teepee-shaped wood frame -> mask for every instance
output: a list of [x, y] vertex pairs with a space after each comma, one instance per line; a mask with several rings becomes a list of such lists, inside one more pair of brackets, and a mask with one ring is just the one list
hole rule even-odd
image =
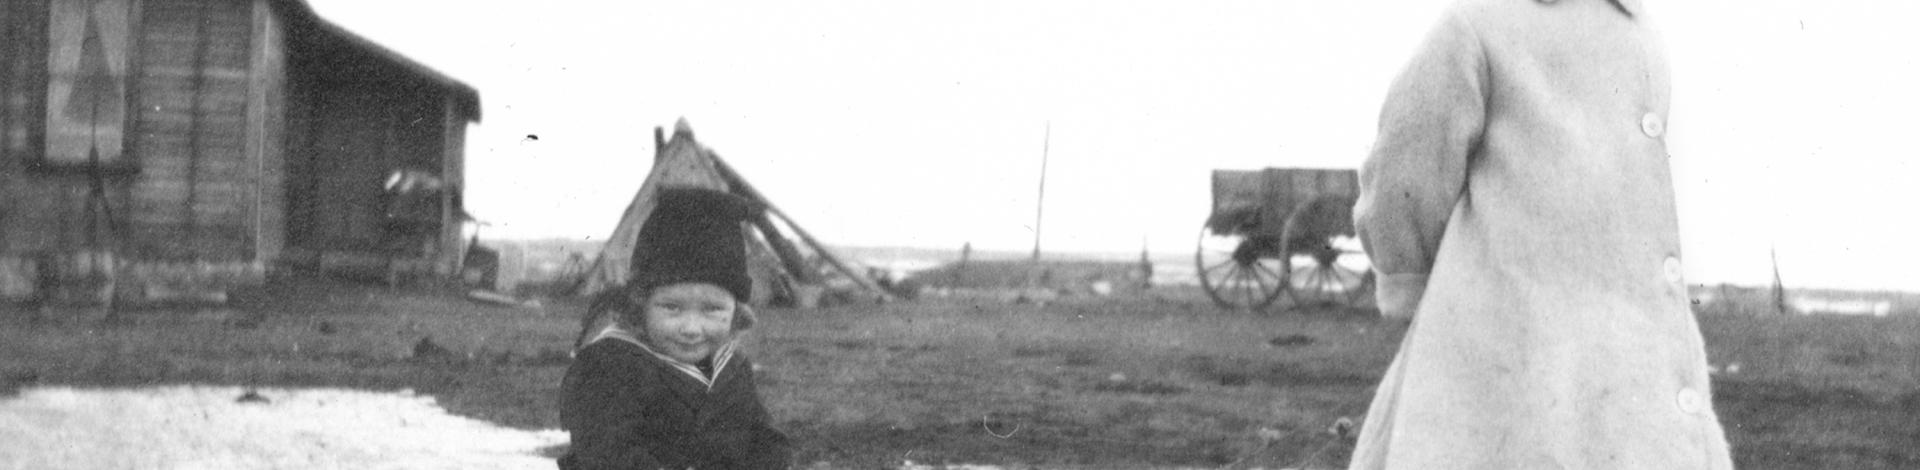
[[[792, 299], [801, 285], [824, 290], [836, 274], [851, 282], [840, 282], [880, 300], [893, 300], [887, 291], [853, 269], [816, 240], [722, 160], [716, 153], [698, 143], [686, 121], [677, 121], [671, 140], [664, 138], [661, 129], [655, 128], [656, 154], [652, 168], [600, 253], [583, 276], [575, 294], [590, 296], [626, 283], [640, 227], [651, 213], [660, 189], [672, 187], [694, 187], [726, 191], [761, 204], [768, 209], [761, 217], [746, 225], [749, 263], [755, 283], [755, 298], [750, 302], [763, 305]], [[800, 239], [797, 245], [786, 233], [790, 231]]]

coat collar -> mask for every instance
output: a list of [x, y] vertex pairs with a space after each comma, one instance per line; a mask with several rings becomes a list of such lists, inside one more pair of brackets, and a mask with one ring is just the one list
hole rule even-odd
[[737, 341], [729, 341], [721, 346], [714, 354], [712, 378], [702, 373], [696, 366], [657, 352], [652, 349], [631, 332], [622, 328], [617, 324], [610, 324], [599, 332], [586, 344], [590, 344], [603, 340], [616, 340], [630, 343], [637, 346], [654, 358], [678, 371], [684, 376], [693, 380], [704, 386], [710, 392], [734, 357]]

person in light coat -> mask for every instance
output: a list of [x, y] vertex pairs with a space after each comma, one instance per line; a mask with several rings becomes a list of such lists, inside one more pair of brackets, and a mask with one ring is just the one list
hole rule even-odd
[[1362, 169], [1355, 225], [1378, 274], [1378, 301], [1384, 316], [1411, 319], [1403, 344], [1373, 397], [1349, 469], [1731, 469], [1728, 446], [1712, 405], [1702, 338], [1687, 302], [1667, 148], [1669, 75], [1659, 38], [1640, 0], [1461, 0], [1449, 7], [1388, 92], [1374, 148]]

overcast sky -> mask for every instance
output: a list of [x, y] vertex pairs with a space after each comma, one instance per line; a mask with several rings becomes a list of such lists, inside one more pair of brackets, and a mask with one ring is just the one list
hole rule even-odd
[[[831, 244], [1030, 250], [1043, 143], [1049, 161], [1043, 247], [1049, 251], [1137, 251], [1145, 241], [1155, 253], [1190, 253], [1208, 208], [1210, 170], [1273, 167], [1356, 167], [1370, 148], [1383, 91], [1444, 2], [1408, 0], [1342, 1], [866, 1], [664, 2], [556, 0], [538, 3], [485, 0], [309, 0], [323, 17], [477, 87], [486, 119], [469, 131], [467, 204], [490, 224], [483, 236], [600, 238], [607, 236], [644, 176], [653, 151], [650, 130], [685, 116], [698, 135], [803, 227]], [[1666, 36], [1676, 92], [1670, 134], [1690, 283], [1770, 283], [1769, 249], [1775, 247], [1788, 285], [1920, 290], [1920, 224], [1916, 224], [1920, 136], [1920, 7], [1909, 1], [1645, 1]]]

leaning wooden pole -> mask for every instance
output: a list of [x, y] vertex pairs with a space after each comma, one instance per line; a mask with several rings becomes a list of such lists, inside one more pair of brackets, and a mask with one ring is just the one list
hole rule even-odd
[[1048, 122], [1043, 140], [1043, 153], [1040, 171], [1036, 204], [1036, 220], [1034, 226], [1034, 244], [1032, 254], [1032, 261], [1037, 263], [1041, 256], [1041, 241], [1044, 206], [1045, 188], [1050, 142], [1050, 122]]
[[772, 217], [766, 214], [762, 214], [750, 222], [761, 232], [763, 237], [781, 261], [783, 267], [789, 271], [794, 276], [795, 280], [803, 284], [817, 284], [821, 282], [820, 275], [807, 265], [798, 250], [777, 227], [772, 221]]
[[[820, 274], [807, 264], [797, 248], [773, 222], [771, 213], [763, 213], [750, 222], [762, 235], [784, 267], [799, 283], [813, 285], [822, 284]], [[751, 188], [746, 185], [744, 179], [729, 169], [722, 169], [718, 162], [716, 154], [716, 171], [728, 187], [737, 189], [743, 193], [748, 193]], [[765, 204], [764, 198], [754, 192], [749, 197]]]
[[768, 213], [778, 217], [801, 238], [802, 242], [813, 248], [826, 261], [835, 269], [861, 286], [877, 294], [883, 299], [890, 301], [895, 300], [894, 296], [861, 273], [857, 273], [841, 261], [787, 215], [759, 192], [716, 154], [711, 154], [713, 162], [723, 179], [727, 180], [728, 184], [743, 195], [765, 205]]
[[1772, 261], [1773, 275], [1772, 298], [1776, 314], [1785, 315], [1788, 311], [1785, 295], [1785, 288], [1778, 269], [1777, 250], [1770, 247], [1770, 257]]

